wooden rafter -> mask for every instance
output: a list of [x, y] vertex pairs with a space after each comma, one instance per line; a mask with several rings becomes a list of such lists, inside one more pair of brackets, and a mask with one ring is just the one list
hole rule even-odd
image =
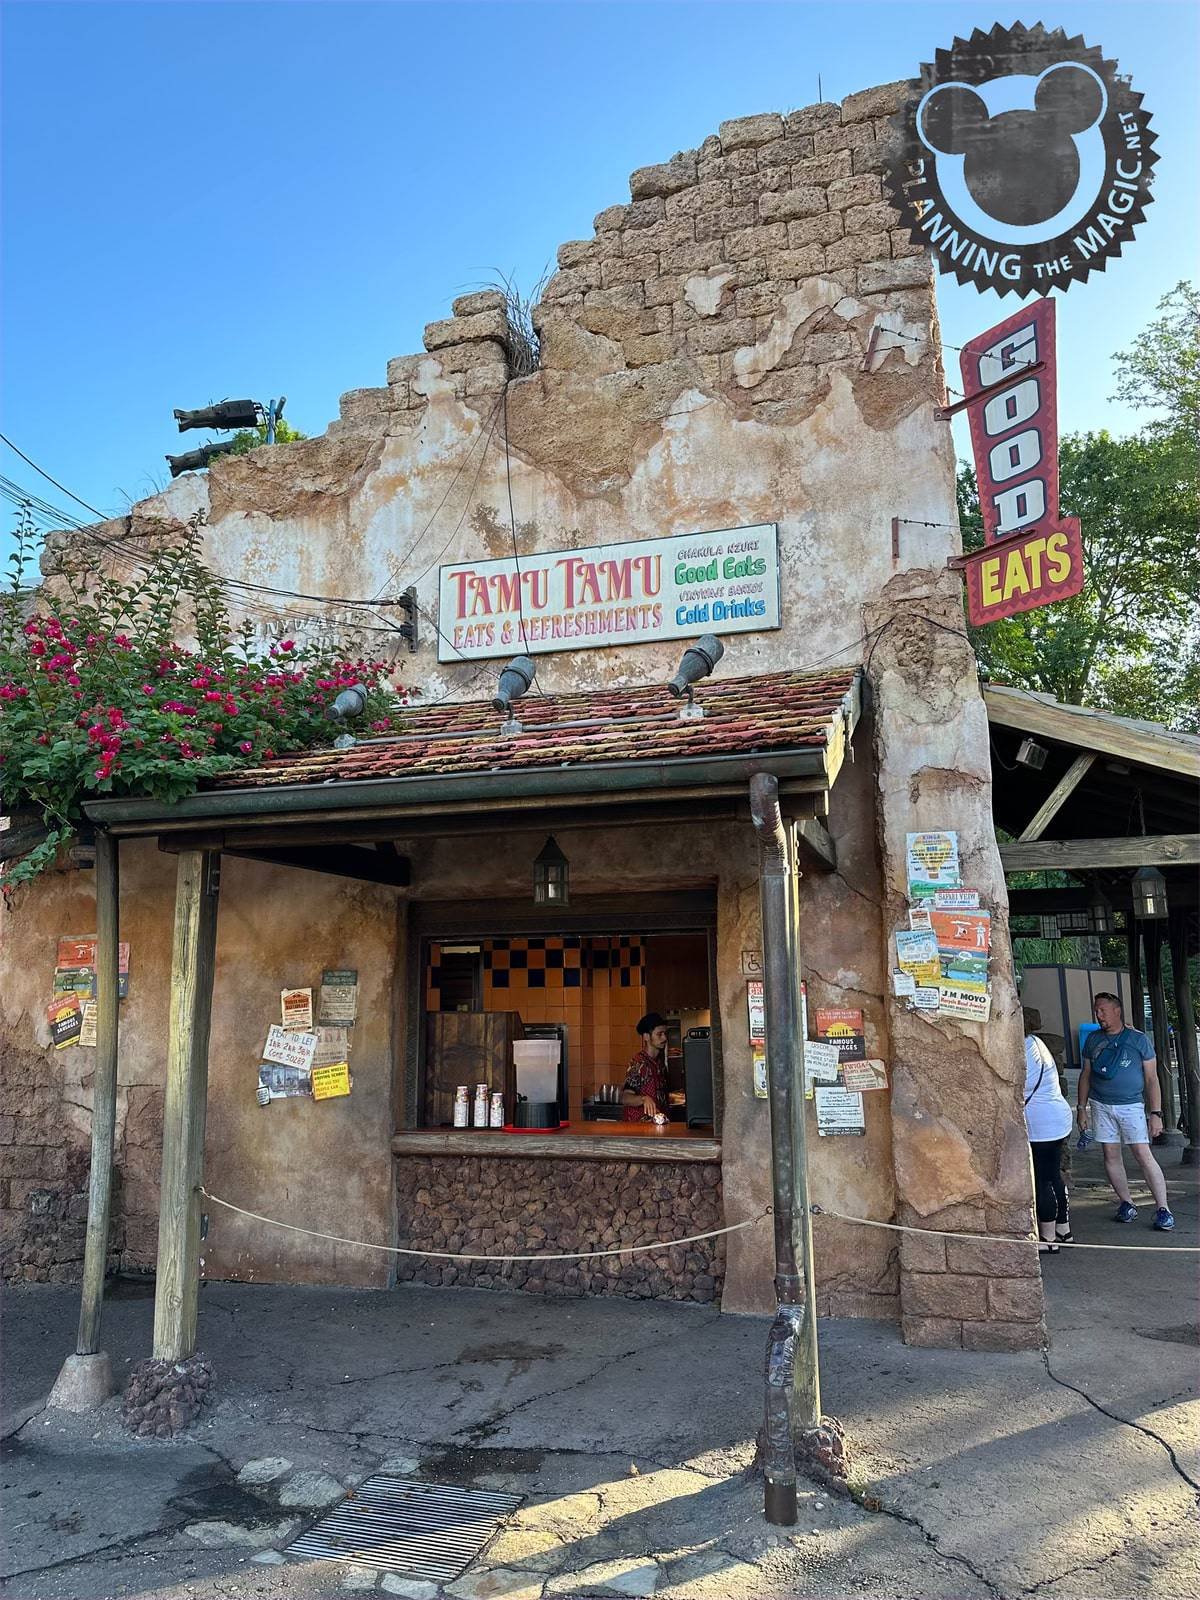
[[1047, 827], [1096, 761], [1095, 752], [1085, 752], [1077, 757], [1043, 802], [1019, 837], [1019, 841], [1023, 843], [1036, 841], [1041, 839]]

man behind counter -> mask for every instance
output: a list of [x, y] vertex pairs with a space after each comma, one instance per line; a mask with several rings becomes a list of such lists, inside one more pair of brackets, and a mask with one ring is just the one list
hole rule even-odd
[[640, 1048], [629, 1064], [621, 1095], [625, 1121], [639, 1121], [661, 1115], [665, 1122], [669, 1114], [668, 1074], [666, 1060], [667, 1027], [664, 1018], [655, 1011], [642, 1017], [635, 1027], [640, 1039]]

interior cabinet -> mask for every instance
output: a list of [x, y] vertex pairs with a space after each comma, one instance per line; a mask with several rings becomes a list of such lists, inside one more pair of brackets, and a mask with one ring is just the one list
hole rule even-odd
[[504, 1095], [505, 1120], [513, 1120], [516, 1088], [512, 1044], [525, 1036], [522, 1020], [516, 1012], [438, 1012], [427, 1016], [423, 1109], [424, 1127], [452, 1127], [456, 1086], [466, 1084], [472, 1113], [476, 1084], [487, 1083], [489, 1095], [497, 1091]]

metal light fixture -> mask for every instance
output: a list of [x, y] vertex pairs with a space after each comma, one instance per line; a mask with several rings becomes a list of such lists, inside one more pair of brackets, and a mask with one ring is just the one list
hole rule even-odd
[[535, 905], [566, 906], [569, 902], [569, 862], [550, 835], [542, 850], [535, 859], [533, 867]]
[[1044, 768], [1048, 753], [1047, 748], [1031, 738], [1024, 738], [1021, 743], [1016, 754], [1016, 762], [1033, 770], [1040, 770]]
[[1160, 920], [1166, 918], [1168, 913], [1167, 886], [1163, 875], [1155, 866], [1144, 866], [1133, 875], [1132, 883], [1133, 915], [1140, 920]]
[[184, 472], [206, 469], [213, 458], [231, 452], [235, 447], [233, 440], [227, 441], [216, 441], [202, 446], [195, 450], [183, 453], [177, 456], [165, 455], [171, 476], [174, 479]]
[[666, 687], [675, 698], [686, 698], [686, 704], [681, 708], [680, 717], [684, 720], [695, 720], [704, 717], [704, 708], [695, 704], [692, 685], [697, 681], [710, 675], [724, 654], [724, 646], [716, 636], [710, 634], [703, 636], [685, 651], [676, 674]]
[[[335, 722], [344, 723], [356, 720], [365, 713], [367, 702], [366, 691], [357, 685], [341, 690], [329, 707], [328, 714]], [[334, 749], [351, 749], [357, 742], [352, 734], [347, 731], [338, 735], [334, 742]]]
[[1097, 884], [1089, 902], [1089, 919], [1091, 932], [1098, 935], [1111, 933], [1113, 922], [1111, 905]]
[[180, 432], [198, 428], [224, 430], [255, 428], [262, 422], [262, 408], [252, 400], [227, 400], [208, 407], [193, 410], [175, 409], [173, 413]]
[[522, 732], [522, 725], [513, 712], [513, 702], [521, 698], [529, 689], [534, 679], [536, 669], [533, 661], [527, 654], [512, 659], [501, 672], [496, 693], [492, 700], [493, 709], [504, 714], [506, 719], [501, 730], [506, 734], [516, 734]]

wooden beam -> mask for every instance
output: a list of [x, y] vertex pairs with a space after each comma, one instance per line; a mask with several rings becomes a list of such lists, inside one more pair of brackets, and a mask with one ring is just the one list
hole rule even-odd
[[323, 847], [254, 849], [244, 847], [226, 848], [225, 854], [263, 862], [392, 886], [404, 887], [411, 883], [411, 863], [408, 857], [398, 855], [394, 850], [362, 848], [350, 845], [335, 845]]
[[38, 823], [0, 831], [0, 862], [5, 862], [23, 855], [40, 845], [47, 838], [48, 830], [46, 825]]
[[837, 868], [836, 844], [823, 824], [816, 819], [804, 819], [795, 823], [797, 857], [802, 870], [833, 874]]
[[1200, 834], [1043, 841], [1029, 843], [1000, 843], [999, 852], [1005, 872], [1060, 869], [1067, 871], [1102, 868], [1136, 868], [1146, 865], [1200, 866]]
[[1020, 842], [1033, 842], [1042, 838], [1046, 828], [1085, 776], [1096, 760], [1095, 752], [1085, 752], [1076, 757], [1067, 771], [1051, 791], [1019, 837]]
[[1051, 702], [1023, 691], [996, 685], [985, 688], [984, 697], [990, 723], [1122, 759], [1195, 779], [1200, 778], [1200, 750], [1195, 739], [1166, 730], [1150, 731], [1103, 712]]
[[1187, 1136], [1187, 1146], [1181, 1158], [1181, 1165], [1194, 1166], [1200, 1163], [1200, 1051], [1198, 1047], [1195, 1012], [1189, 977], [1189, 956], [1188, 919], [1177, 910], [1172, 910], [1169, 920], [1169, 937], [1175, 1002], [1180, 1025], [1177, 1037], [1180, 1059], [1180, 1078]]
[[155, 1358], [178, 1361], [190, 1357], [195, 1351], [197, 1316], [201, 1205], [197, 1187], [202, 1178], [207, 1099], [208, 1047], [215, 958], [219, 856], [209, 851], [181, 852], [178, 863], [168, 1033], [153, 1351]]
[[100, 1351], [100, 1332], [109, 1235], [116, 1110], [119, 1016], [119, 841], [100, 831], [95, 841], [97, 1043], [93, 1083], [90, 1178], [80, 1310], [76, 1354], [93, 1355]]

